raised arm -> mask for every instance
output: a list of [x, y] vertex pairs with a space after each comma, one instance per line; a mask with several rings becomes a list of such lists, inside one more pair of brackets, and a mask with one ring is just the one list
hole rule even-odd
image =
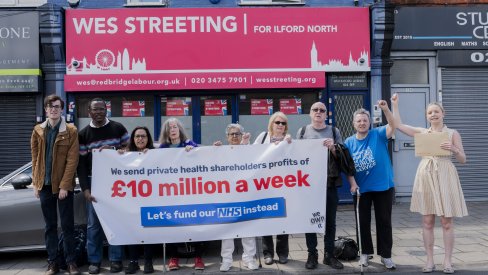
[[409, 125], [403, 124], [401, 120], [400, 113], [398, 105], [399, 101], [399, 97], [398, 94], [394, 94], [391, 99], [393, 112], [393, 118], [396, 129], [400, 130], [403, 133], [409, 136], [413, 136], [417, 133], [421, 133], [424, 129], [425, 128], [418, 127], [414, 127]]
[[379, 100], [378, 103], [378, 105], [382, 110], [385, 115], [388, 125], [387, 123], [386, 134], [388, 138], [391, 138], [393, 136], [396, 126], [394, 118], [393, 120], [393, 115], [388, 106], [387, 102], [384, 100]]

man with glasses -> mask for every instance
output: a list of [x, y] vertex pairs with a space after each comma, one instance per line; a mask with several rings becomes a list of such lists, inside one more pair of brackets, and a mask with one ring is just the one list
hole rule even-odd
[[78, 159], [78, 135], [76, 127], [67, 123], [61, 115], [64, 107], [64, 101], [57, 95], [50, 95], [44, 99], [44, 107], [47, 118], [45, 122], [35, 126], [31, 138], [32, 172], [34, 195], [40, 199], [41, 207], [45, 222], [45, 240], [48, 257], [48, 266], [47, 275], [59, 273], [58, 252], [58, 215], [57, 210], [59, 207], [59, 216], [63, 233], [63, 250], [70, 274], [81, 274], [76, 264], [75, 253], [73, 197], [74, 199], [75, 175]]
[[[298, 130], [297, 139], [323, 139], [323, 145], [327, 147], [330, 153], [333, 157], [329, 157], [329, 161], [336, 156], [335, 148], [334, 144], [342, 143], [342, 138], [340, 132], [337, 128], [327, 125], [325, 122], [327, 118], [327, 110], [325, 104], [321, 102], [315, 102], [310, 109], [311, 124], [303, 127]], [[338, 202], [338, 195], [337, 188], [342, 185], [341, 177], [330, 177], [328, 172], [327, 187], [326, 210], [326, 226], [324, 238], [324, 242], [325, 254], [323, 263], [335, 269], [343, 269], [343, 265], [334, 255], [334, 244], [336, 229], [336, 213]], [[315, 233], [306, 233], [306, 242], [308, 253], [308, 258], [305, 267], [308, 269], [315, 269], [318, 264], [317, 237]]]
[[[94, 98], [89, 103], [88, 112], [92, 120], [88, 125], [79, 132], [79, 156], [78, 175], [81, 187], [84, 193], [87, 203], [88, 224], [87, 231], [87, 252], [90, 265], [88, 269], [89, 274], [96, 274], [100, 273], [100, 264], [102, 260], [104, 233], [99, 220], [92, 204], [97, 202], [95, 197], [91, 193], [92, 152], [93, 150], [112, 149], [119, 149], [127, 146], [130, 138], [126, 128], [120, 123], [110, 120], [106, 117], [107, 113], [106, 102], [100, 98]], [[111, 246], [109, 248], [109, 260], [111, 261], [110, 272], [115, 273], [122, 271], [123, 246]]]
[[[241, 238], [243, 249], [242, 260], [244, 266], [251, 270], [256, 270], [259, 268], [254, 258], [256, 253], [256, 238], [253, 237]], [[226, 128], [225, 132], [227, 137], [227, 141], [229, 145], [249, 144], [250, 134], [248, 133], [244, 133], [244, 128], [239, 124], [229, 124]], [[232, 267], [233, 261], [232, 255], [234, 251], [234, 239], [226, 239], [222, 241], [221, 249], [222, 263], [219, 271], [225, 272], [229, 271]], [[222, 145], [222, 141], [217, 141], [213, 143], [216, 147]]]

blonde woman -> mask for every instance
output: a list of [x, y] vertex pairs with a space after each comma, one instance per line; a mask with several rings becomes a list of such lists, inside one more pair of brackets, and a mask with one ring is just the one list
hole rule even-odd
[[[423, 235], [424, 245], [427, 257], [426, 265], [422, 270], [423, 273], [429, 273], [435, 270], [433, 247], [434, 247], [434, 233], [435, 217], [439, 216], [441, 220], [445, 252], [443, 264], [443, 272], [448, 274], [455, 273], [452, 264], [452, 255], [454, 244], [454, 228], [453, 217], [460, 217], [467, 216], [468, 214], [458, 174], [456, 168], [452, 162], [452, 155], [461, 164], [466, 163], [466, 158], [460, 134], [456, 130], [448, 128], [444, 123], [445, 110], [441, 104], [437, 103], [430, 103], [426, 110], [426, 115], [427, 119], [430, 124], [430, 128], [414, 127], [402, 123], [400, 115], [395, 114], [395, 118], [398, 129], [406, 135], [413, 136], [418, 133], [424, 133], [447, 132], [449, 140], [441, 143], [440, 148], [449, 151], [450, 155], [445, 157], [435, 156], [429, 156], [423, 157], [418, 166], [412, 194], [410, 211], [422, 214]], [[398, 101], [393, 103], [396, 110], [398, 110]]]
[[[254, 142], [254, 144], [259, 144], [278, 143], [285, 140], [290, 143], [291, 141], [291, 137], [288, 133], [288, 120], [285, 114], [281, 112], [276, 112], [270, 117], [268, 125], [268, 131], [263, 132], [258, 136]], [[289, 248], [288, 239], [288, 234], [283, 234], [281, 235], [277, 235], [276, 252], [278, 256], [278, 262], [285, 265], [288, 261]], [[262, 240], [263, 246], [263, 253], [265, 264], [270, 265], [274, 263], [274, 245], [272, 236], [263, 236]]]

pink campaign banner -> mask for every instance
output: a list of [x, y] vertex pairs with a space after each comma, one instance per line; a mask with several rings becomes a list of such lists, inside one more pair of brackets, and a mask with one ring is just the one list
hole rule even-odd
[[169, 8], [125, 9], [66, 9], [66, 63], [65, 91], [147, 90], [270, 88], [316, 88], [325, 87], [325, 72], [357, 72], [370, 71], [369, 8], [237, 8], [173, 9]]
[[143, 101], [123, 101], [122, 104], [122, 116], [125, 117], [143, 117], [145, 114], [145, 102]]
[[273, 113], [273, 99], [251, 99], [251, 115], [272, 115]]
[[280, 111], [284, 113], [285, 114], [302, 114], [302, 112], [301, 99], [280, 99]]
[[205, 116], [223, 116], [227, 115], [227, 100], [205, 100], [204, 103], [205, 112]]
[[189, 103], [184, 100], [169, 100], [167, 101], [166, 110], [166, 116], [188, 116], [189, 114]]

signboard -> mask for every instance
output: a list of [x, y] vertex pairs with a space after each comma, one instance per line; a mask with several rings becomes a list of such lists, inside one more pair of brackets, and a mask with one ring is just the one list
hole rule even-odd
[[284, 113], [285, 114], [302, 114], [301, 99], [280, 99], [280, 111]]
[[111, 245], [165, 243], [229, 239], [240, 237], [251, 237], [264, 235], [324, 232], [325, 220], [327, 169], [327, 148], [322, 145], [322, 140], [299, 140], [291, 143], [283, 142], [279, 144], [258, 144], [251, 146], [209, 146], [197, 147], [188, 152], [183, 148], [155, 149], [145, 153], [129, 152], [122, 155], [113, 150], [105, 150], [93, 152], [92, 194], [98, 199], [94, 206], [108, 241]]
[[166, 109], [166, 116], [188, 116], [189, 114], [189, 103], [184, 100], [176, 99], [178, 100], [167, 100]]
[[144, 117], [145, 113], [145, 103], [142, 99], [142, 101], [122, 101], [122, 116], [125, 117]]
[[251, 115], [272, 115], [273, 113], [273, 99], [251, 99]]
[[488, 50], [448, 50], [444, 51], [438, 51], [438, 67], [459, 67], [463, 66], [476, 67], [488, 67]]
[[325, 88], [325, 72], [359, 71], [366, 72], [370, 70], [369, 8], [317, 8], [209, 8], [203, 9], [191, 8], [159, 9], [155, 8], [137, 9], [66, 9], [66, 62], [65, 91], [171, 90], [180, 89], [276, 88]]
[[35, 92], [39, 91], [39, 78], [40, 74], [39, 63], [39, 16], [37, 11], [0, 11], [0, 92]]
[[349, 73], [345, 74], [329, 74], [329, 87], [332, 88], [351, 88], [360, 89], [358, 88], [364, 89], [368, 87], [367, 84], [367, 78], [366, 73]]
[[227, 115], [227, 100], [204, 100], [205, 115], [208, 116], [223, 116]]
[[486, 49], [488, 46], [488, 27], [487, 22], [488, 6], [478, 5], [472, 6], [440, 7], [398, 7], [395, 11], [395, 27], [392, 48], [392, 50], [424, 50], [441, 49], [445, 50], [450, 49]]

